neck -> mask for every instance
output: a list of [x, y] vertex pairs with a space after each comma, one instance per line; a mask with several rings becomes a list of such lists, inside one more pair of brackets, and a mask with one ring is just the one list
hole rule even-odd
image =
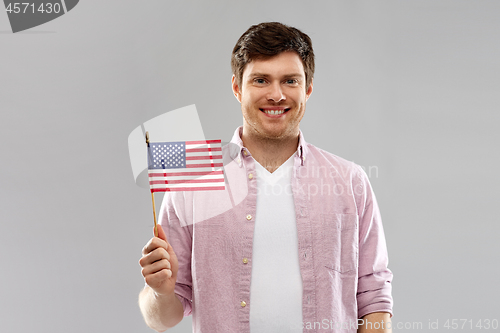
[[247, 133], [244, 128], [242, 135], [243, 144], [250, 152], [255, 160], [270, 172], [272, 173], [277, 169], [293, 155], [297, 150], [299, 139], [299, 133], [293, 136], [275, 139], [273, 138], [265, 138]]

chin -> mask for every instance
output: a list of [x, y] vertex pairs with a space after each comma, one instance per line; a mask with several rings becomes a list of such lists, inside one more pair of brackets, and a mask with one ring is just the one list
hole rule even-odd
[[263, 136], [267, 139], [273, 140], [277, 140], [282, 139], [288, 136], [288, 131], [284, 130], [268, 130], [262, 132]]

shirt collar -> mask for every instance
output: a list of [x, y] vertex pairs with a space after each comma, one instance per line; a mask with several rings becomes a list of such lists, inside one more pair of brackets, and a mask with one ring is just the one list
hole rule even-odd
[[[231, 159], [236, 161], [241, 168], [242, 165], [243, 154], [251, 155], [246, 147], [244, 147], [241, 138], [243, 127], [241, 126], [236, 129], [232, 138], [230, 142], [231, 143], [230, 152]], [[301, 165], [304, 165], [305, 160], [307, 153], [307, 144], [304, 138], [302, 131], [299, 130], [299, 143], [297, 149], [297, 155], [301, 160]]]

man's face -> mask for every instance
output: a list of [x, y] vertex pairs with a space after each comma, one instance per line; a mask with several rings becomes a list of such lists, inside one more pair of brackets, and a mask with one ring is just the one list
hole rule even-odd
[[234, 94], [241, 104], [244, 121], [243, 128], [243, 135], [273, 140], [297, 137], [299, 133], [299, 124], [304, 114], [307, 100], [312, 92], [312, 81], [306, 92], [306, 81], [304, 69], [301, 59], [296, 52], [284, 52], [268, 59], [254, 60], [247, 64], [244, 70], [240, 87], [233, 75], [232, 84]]

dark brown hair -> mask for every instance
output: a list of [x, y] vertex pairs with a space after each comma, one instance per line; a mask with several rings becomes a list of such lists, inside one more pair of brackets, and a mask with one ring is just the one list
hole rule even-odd
[[250, 27], [238, 40], [233, 50], [231, 60], [231, 65], [232, 71], [236, 78], [238, 85], [241, 85], [242, 76], [246, 65], [256, 59], [267, 59], [286, 51], [293, 51], [297, 53], [301, 59], [304, 67], [306, 82], [306, 90], [308, 89], [313, 77], [315, 68], [312, 44], [310, 37], [306, 34], [297, 29], [278, 22], [265, 22]]

